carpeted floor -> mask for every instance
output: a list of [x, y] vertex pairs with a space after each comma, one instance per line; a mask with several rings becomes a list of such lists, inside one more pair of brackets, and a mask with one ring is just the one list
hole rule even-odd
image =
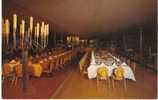
[[22, 87], [22, 81], [20, 80], [18, 80], [18, 82], [16, 86], [14, 87], [9, 86], [12, 85], [7, 80], [3, 82], [2, 87], [2, 97], [5, 99], [43, 99], [50, 98], [52, 94], [56, 91], [57, 87], [62, 83], [69, 73], [74, 66], [70, 66], [60, 71], [55, 73], [55, 75], [51, 76], [47, 76], [43, 75], [39, 78], [31, 77], [30, 80], [27, 81], [27, 91], [25, 92], [23, 92]]
[[89, 99], [105, 98], [112, 99], [119, 98], [119, 99], [123, 98], [134, 99], [145, 99], [143, 98], [150, 99], [157, 98], [157, 79], [157, 75], [151, 71], [144, 68], [142, 68], [138, 67], [136, 71], [136, 82], [130, 81], [132, 80], [127, 80], [127, 91], [125, 91], [122, 83], [120, 82], [116, 82], [114, 90], [112, 87], [112, 84], [109, 89], [108, 86], [106, 82], [104, 81], [100, 81], [98, 88], [96, 84], [96, 79], [92, 80], [90, 80], [86, 77], [88, 76], [82, 76], [77, 72], [79, 71], [73, 71], [72, 75], [71, 76], [63, 86], [55, 97], [51, 97], [53, 98], [57, 98], [62, 99], [67, 98], [76, 99], [74, 98], [80, 99], [84, 98]]
[[133, 98], [140, 99], [145, 99], [143, 98], [150, 99], [157, 98], [157, 75], [151, 71], [144, 68], [138, 67], [137, 66], [136, 73], [136, 82], [130, 81], [132, 80], [127, 80], [127, 91], [125, 91], [122, 82], [116, 82], [114, 90], [111, 84], [109, 89], [108, 86], [105, 81], [100, 81], [98, 88], [96, 84], [96, 79], [90, 80], [86, 76], [82, 76], [79, 72], [77, 66], [77, 65], [66, 68], [66, 69], [63, 70], [56, 73], [53, 77], [49, 77], [43, 76], [40, 78], [34, 78], [32, 77], [28, 82], [27, 92], [25, 94], [22, 90], [22, 89], [21, 85], [19, 80], [17, 86], [13, 87], [10, 87], [10, 84], [6, 81], [5, 80], [2, 86], [2, 94], [3, 98], [8, 99], [13, 99], [25, 98], [29, 99], [30, 98], [34, 99], [34, 98], [38, 99], [51, 98], [68, 99], [66, 98], [75, 99], [80, 99], [84, 98], [88, 99], [97, 98], [108, 98], [112, 99], [117, 98], [122, 98], [135, 99]]

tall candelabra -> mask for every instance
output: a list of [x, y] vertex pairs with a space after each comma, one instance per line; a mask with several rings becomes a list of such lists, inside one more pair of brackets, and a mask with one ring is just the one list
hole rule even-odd
[[[33, 17], [31, 16], [29, 21], [29, 25], [28, 29], [26, 29], [24, 28], [28, 28], [24, 26], [27, 26], [25, 22], [25, 20], [21, 20], [21, 22], [19, 26], [19, 42], [20, 42], [19, 44], [21, 48], [24, 48], [24, 42], [25, 34], [27, 34], [29, 42], [29, 48], [32, 48], [34, 43], [33, 44], [34, 40], [33, 42], [34, 39], [37, 44], [41, 45], [42, 48], [46, 48], [48, 44], [49, 28], [49, 24], [45, 24], [45, 23], [43, 20], [41, 25], [37, 22], [36, 26], [34, 28], [33, 21]], [[3, 44], [4, 48], [7, 48], [10, 43], [9, 44], [9, 37], [11, 36], [10, 33], [10, 24], [9, 19], [2, 19], [2, 36]], [[18, 38], [16, 34], [17, 30], [18, 32], [17, 23], [17, 15], [15, 14], [13, 14], [13, 32], [12, 36], [14, 37], [10, 38], [11, 39], [13, 39], [13, 44], [12, 48], [15, 49], [16, 49], [17, 45], [18, 45], [17, 42], [17, 38]], [[26, 32], [25, 30], [26, 30], [28, 31]]]

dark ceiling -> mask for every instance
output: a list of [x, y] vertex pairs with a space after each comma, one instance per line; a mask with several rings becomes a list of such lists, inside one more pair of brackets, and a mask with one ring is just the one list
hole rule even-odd
[[12, 14], [15, 13], [20, 16], [21, 19], [31, 15], [35, 18], [36, 21], [40, 21], [43, 20], [51, 24], [51, 30], [55, 29], [54, 28], [58, 31], [71, 33], [78, 33], [82, 34], [89, 33], [87, 34], [96, 33], [106, 33], [116, 31], [120, 29], [123, 29], [131, 26], [152, 25], [156, 22], [156, 0], [3, 0], [2, 7], [2, 11], [3, 17], [8, 17], [12, 18]]

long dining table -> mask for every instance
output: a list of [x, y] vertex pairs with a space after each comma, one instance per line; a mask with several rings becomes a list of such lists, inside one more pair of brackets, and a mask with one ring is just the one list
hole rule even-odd
[[106, 67], [108, 70], [108, 75], [109, 77], [113, 75], [112, 74], [115, 68], [120, 67], [122, 67], [124, 70], [124, 78], [126, 79], [130, 79], [134, 81], [136, 81], [134, 74], [130, 66], [126, 64], [127, 63], [120, 60], [120, 59], [114, 56], [110, 53], [109, 52], [101, 53], [92, 51], [91, 54], [91, 59], [89, 67], [87, 69], [88, 74], [88, 78], [91, 79], [96, 78], [97, 73], [97, 69], [100, 67]]

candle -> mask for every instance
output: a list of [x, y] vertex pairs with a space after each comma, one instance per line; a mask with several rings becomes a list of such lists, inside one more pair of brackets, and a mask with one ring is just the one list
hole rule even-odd
[[39, 23], [37, 23], [37, 43], [38, 41], [39, 35], [39, 31], [40, 27]]
[[24, 34], [25, 32], [25, 22], [26, 21], [22, 20], [22, 26], [21, 33]]
[[79, 38], [80, 37], [76, 36], [76, 41], [77, 45], [79, 42]]
[[45, 32], [44, 31], [44, 22], [42, 21], [41, 29], [41, 33]]
[[31, 15], [30, 20], [30, 25], [29, 30], [30, 28], [29, 32], [30, 34], [29, 33], [30, 37], [30, 45], [32, 48], [32, 36], [33, 24], [33, 17]]
[[9, 38], [9, 31], [10, 33], [9, 24], [9, 20], [7, 18], [5, 21], [4, 28], [5, 26], [4, 35], [4, 42], [6, 48], [8, 46]]
[[49, 24], [47, 24], [47, 44], [48, 46], [48, 42], [49, 30]]
[[13, 14], [13, 28], [16, 29], [17, 27], [17, 15], [15, 14]]
[[47, 36], [47, 23], [44, 28], [44, 48], [46, 46]]
[[47, 34], [47, 24], [45, 24], [44, 27], [44, 36], [48, 35]]
[[42, 20], [41, 31], [41, 43], [44, 47], [44, 35], [43, 37], [44, 33], [44, 22]]
[[37, 29], [36, 27], [37, 37], [39, 36], [39, 29], [40, 27], [38, 22], [37, 25]]
[[23, 42], [22, 44], [23, 41], [22, 38], [23, 40], [22, 31], [22, 24], [20, 24], [20, 46], [24, 47], [23, 46]]
[[33, 17], [31, 15], [30, 20], [30, 30], [32, 33], [33, 25]]
[[9, 20], [7, 18], [5, 21], [6, 28], [6, 32], [7, 38], [9, 35], [10, 31], [10, 27]]
[[70, 43], [71, 41], [71, 37], [69, 36], [67, 36], [67, 42]]
[[20, 26], [21, 35], [21, 39], [22, 49], [23, 47], [24, 36], [25, 30], [25, 22], [26, 21], [22, 20]]
[[23, 26], [21, 22], [20, 27], [20, 34], [22, 40], [24, 37]]
[[16, 34], [17, 22], [17, 15], [15, 14], [13, 14], [13, 48], [16, 49]]
[[20, 24], [20, 36], [22, 33], [22, 24]]
[[20, 24], [20, 31], [19, 29], [20, 35], [20, 39], [22, 35], [22, 24]]
[[34, 36], [36, 40], [37, 34], [37, 27], [35, 25], [35, 33]]

